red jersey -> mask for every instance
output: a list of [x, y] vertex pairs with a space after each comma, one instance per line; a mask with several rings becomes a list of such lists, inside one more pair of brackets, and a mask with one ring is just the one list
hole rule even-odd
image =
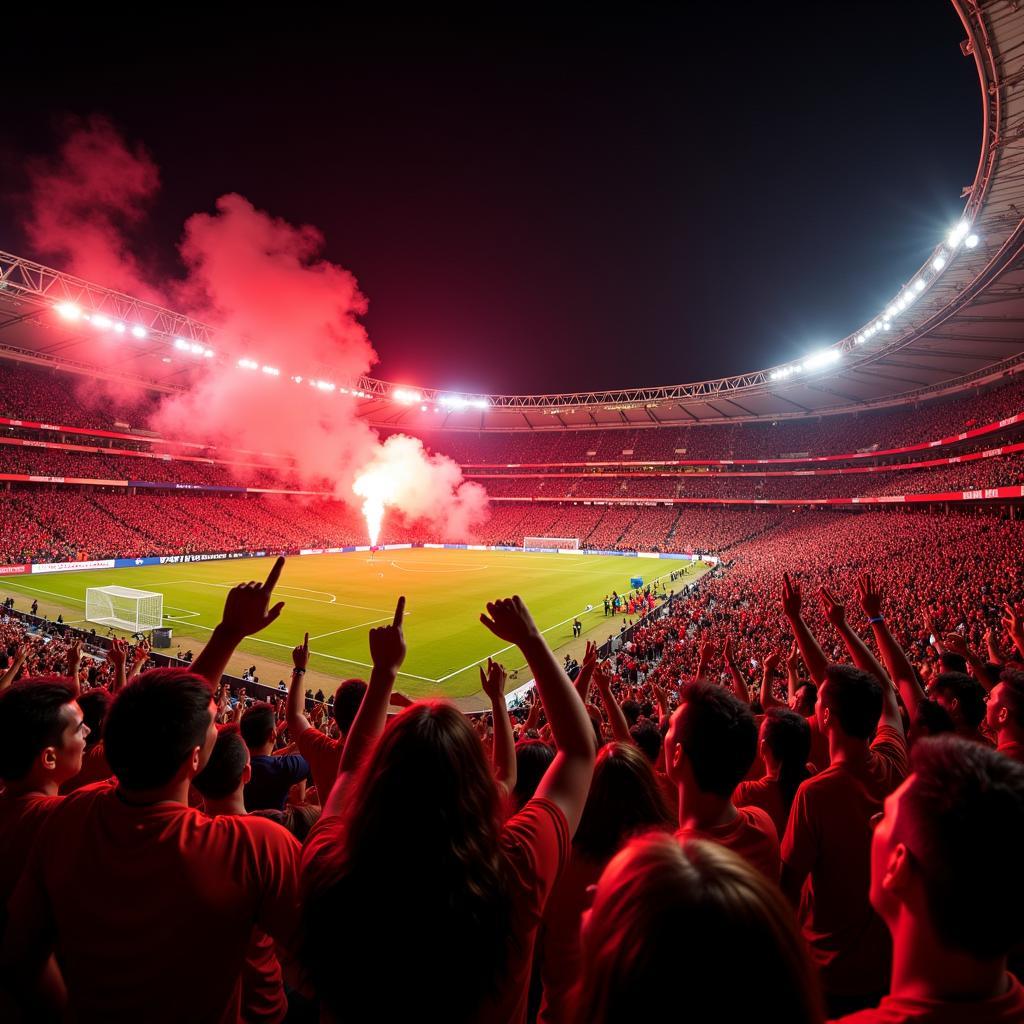
[[[526, 1018], [527, 998], [536, 934], [548, 896], [569, 855], [571, 837], [564, 814], [556, 804], [543, 798], [532, 798], [520, 811], [505, 822], [502, 830], [501, 845], [510, 867], [512, 909], [507, 970], [498, 994], [481, 1007], [476, 1019], [482, 1024], [522, 1024]], [[342, 817], [322, 818], [308, 839], [302, 853], [302, 870], [304, 875], [316, 874], [322, 859], [329, 859], [333, 848], [344, 843], [344, 825]], [[329, 1019], [326, 1010], [322, 1009], [321, 1020]]]
[[777, 831], [768, 813], [758, 807], [748, 806], [737, 809], [737, 816], [727, 824], [704, 829], [683, 828], [676, 832], [677, 839], [695, 838], [715, 841], [741, 855], [773, 882], [778, 883], [780, 871], [780, 849]]
[[[54, 951], [65, 981], [72, 1015], [80, 1022], [239, 1022], [241, 976], [254, 926], [264, 930], [288, 948], [294, 946], [299, 914], [297, 874], [300, 846], [284, 828], [263, 818], [225, 816], [214, 819], [176, 802], [133, 807], [122, 800], [112, 784], [103, 783], [80, 790], [63, 800], [40, 829], [32, 858], [11, 901], [11, 925], [30, 935], [54, 935]], [[88, 893], [88, 912], [82, 913], [82, 892]]]
[[575, 1006], [569, 996], [579, 977], [580, 963], [580, 932], [583, 913], [591, 906], [592, 894], [587, 888], [596, 884], [606, 864], [589, 860], [573, 851], [570, 861], [554, 886], [544, 911], [541, 950], [541, 976], [543, 991], [537, 1024], [558, 1024], [572, 1020]]
[[1024, 988], [1014, 976], [1007, 974], [1009, 989], [1002, 995], [979, 1002], [952, 1002], [887, 995], [876, 1008], [856, 1012], [836, 1020], [831, 1024], [1019, 1024], [1024, 1018]]
[[59, 805], [63, 798], [36, 793], [30, 793], [20, 796], [0, 795], [0, 899], [0, 938], [3, 934], [8, 902], [28, 861], [29, 852], [38, 832], [53, 809]]
[[761, 808], [770, 816], [779, 836], [784, 836], [788, 818], [788, 808], [785, 807], [778, 779], [765, 776], [753, 781], [742, 781], [733, 794], [733, 802], [737, 807], [754, 806]]
[[867, 760], [856, 767], [847, 762], [833, 764], [801, 784], [794, 799], [782, 845], [782, 858], [788, 874], [804, 879], [799, 914], [802, 928], [827, 992], [843, 995], [857, 995], [886, 991], [891, 950], [889, 933], [869, 903], [870, 879], [871, 817], [882, 810], [884, 798], [898, 786], [907, 773], [907, 752], [902, 733], [884, 724], [878, 729]]
[[309, 765], [321, 806], [325, 803], [335, 781], [345, 741], [331, 738], [314, 726], [299, 733], [296, 742], [297, 749], [306, 759]]

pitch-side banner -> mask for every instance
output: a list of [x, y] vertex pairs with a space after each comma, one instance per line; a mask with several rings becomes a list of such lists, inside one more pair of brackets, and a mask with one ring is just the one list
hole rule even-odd
[[61, 563], [41, 563], [33, 564], [31, 568], [32, 574], [54, 573], [85, 570], [115, 568], [115, 559], [103, 559]]
[[0, 576], [19, 575], [31, 572], [31, 565], [27, 564], [16, 564], [18, 565], [0, 566]]

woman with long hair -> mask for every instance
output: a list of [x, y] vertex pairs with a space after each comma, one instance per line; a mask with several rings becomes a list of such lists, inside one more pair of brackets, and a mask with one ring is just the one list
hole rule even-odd
[[588, 890], [596, 883], [609, 860], [631, 836], [654, 829], [673, 831], [676, 823], [648, 760], [635, 745], [623, 743], [611, 743], [603, 746], [598, 755], [587, 801], [574, 839], [570, 861], [555, 886], [545, 910], [542, 930], [541, 967], [543, 994], [538, 1020], [544, 1024], [571, 1020], [570, 994], [578, 975], [580, 922], [589, 902]]
[[405, 655], [402, 621], [405, 599], [400, 599], [393, 624], [369, 632], [373, 667], [366, 695], [348, 734], [337, 778], [303, 855], [304, 920], [303, 957], [320, 1001], [323, 1019], [339, 1021], [399, 1019], [431, 1013], [447, 1021], [523, 1021], [535, 934], [546, 899], [564, 863], [585, 802], [594, 763], [593, 734], [583, 705], [518, 596], [488, 604], [481, 621], [500, 639], [519, 647], [533, 673], [559, 750], [532, 797], [519, 813], [503, 823], [502, 794], [475, 729], [453, 705], [439, 700], [416, 702], [384, 726], [391, 690]]
[[824, 1018], [818, 980], [790, 907], [779, 888], [743, 858], [719, 844], [695, 839], [682, 842], [658, 833], [634, 839], [610, 861], [598, 883], [592, 909], [585, 919], [581, 938], [582, 968], [575, 1000], [576, 1024], [607, 1024], [660, 1019], [669, 1005], [680, 1019], [737, 1021], [776, 1020], [794, 1024], [819, 1024]]
[[810, 775], [807, 764], [811, 746], [811, 728], [803, 715], [782, 707], [772, 707], [766, 713], [761, 723], [759, 737], [759, 753], [765, 766], [765, 774], [759, 779], [741, 782], [734, 793], [733, 802], [736, 806], [758, 806], [769, 814], [776, 826], [780, 840], [785, 834], [790, 809], [798, 787]]

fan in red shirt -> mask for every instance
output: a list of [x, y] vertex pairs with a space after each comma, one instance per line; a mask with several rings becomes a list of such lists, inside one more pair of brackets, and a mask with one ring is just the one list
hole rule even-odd
[[[825, 618], [837, 631], [856, 666], [830, 664], [803, 617], [801, 588], [786, 573], [783, 578], [782, 609], [789, 621], [809, 673], [819, 687], [816, 712], [819, 729], [829, 742], [830, 767], [804, 782], [797, 791], [782, 844], [782, 887], [799, 907], [802, 928], [820, 969], [830, 1012], [847, 1012], [875, 1002], [887, 983], [888, 953], [885, 929], [867, 900], [870, 853], [870, 821], [884, 799], [905, 777], [907, 766], [903, 722], [892, 681], [846, 618], [846, 610], [825, 587], [818, 593]], [[880, 621], [881, 594], [868, 574], [858, 581], [858, 597], [872, 625]], [[893, 652], [880, 643], [888, 664], [894, 664]]]
[[786, 708], [774, 707], [768, 709], [761, 723], [759, 734], [759, 752], [766, 769], [765, 774], [759, 779], [741, 782], [734, 793], [733, 801], [737, 807], [757, 806], [769, 813], [780, 837], [785, 834], [790, 808], [798, 787], [808, 776], [807, 762], [811, 745], [811, 731], [804, 716]]
[[1001, 672], [1000, 681], [988, 694], [986, 714], [986, 723], [991, 733], [996, 739], [998, 752], [1024, 763], [1024, 670], [1017, 667], [1006, 667]]
[[[285, 945], [295, 945], [299, 844], [280, 826], [260, 818], [210, 818], [187, 805], [190, 782], [206, 763], [216, 738], [216, 709], [207, 672], [218, 678], [239, 640], [275, 620], [283, 605], [267, 606], [284, 561], [279, 559], [265, 584], [240, 585], [229, 592], [222, 621], [195, 665], [197, 672], [161, 669], [145, 673], [117, 694], [106, 721], [106, 754], [118, 781], [87, 787], [63, 799], [39, 830], [31, 859], [10, 902], [10, 920], [1, 959], [30, 1015], [43, 1016], [39, 1004], [80, 1021], [225, 1022], [239, 1020], [242, 968], [249, 939], [256, 925]], [[51, 953], [55, 954], [64, 986], [44, 989], [41, 975]], [[83, 889], [87, 892], [88, 912], [83, 912]]]
[[630, 835], [653, 829], [670, 830], [675, 819], [674, 810], [667, 805], [650, 763], [635, 745], [623, 743], [609, 743], [599, 752], [587, 801], [573, 844], [570, 860], [554, 887], [544, 913], [540, 953], [543, 994], [538, 1020], [542, 1024], [554, 1024], [571, 1020], [572, 1003], [570, 995], [579, 973], [581, 919], [590, 902], [590, 888], [595, 885], [607, 863]]
[[2, 935], [8, 900], [28, 859], [28, 853], [37, 833], [49, 814], [60, 802], [59, 787], [79, 772], [89, 731], [77, 701], [75, 686], [66, 678], [50, 676], [24, 679], [0, 693], [0, 778], [4, 785], [0, 798], [0, 925]]
[[685, 684], [665, 738], [666, 768], [669, 777], [677, 786], [680, 828], [677, 835], [680, 839], [699, 838], [714, 840], [742, 855], [774, 882], [778, 881], [780, 866], [779, 842], [776, 828], [767, 812], [755, 806], [737, 808], [732, 799], [735, 790], [752, 765], [757, 750], [758, 730], [752, 711], [733, 694], [714, 684], [699, 680]]
[[1016, 1024], [1024, 1019], [1024, 987], [1007, 969], [1008, 952], [1024, 943], [1024, 887], [1020, 880], [1020, 855], [1024, 826], [1024, 766], [977, 743], [951, 736], [922, 739], [913, 749], [912, 774], [888, 799], [874, 831], [871, 852], [871, 902], [893, 937], [892, 986], [878, 1006], [843, 1017], [842, 1024]]
[[[209, 759], [203, 769], [193, 780], [193, 788], [202, 795], [206, 814], [214, 818], [222, 815], [245, 816], [244, 787], [251, 777], [250, 753], [237, 725], [232, 724], [220, 729]], [[254, 929], [249, 942], [242, 977], [241, 1015], [245, 1022], [275, 1024], [283, 1020], [288, 1010], [281, 965], [276, 954], [273, 940], [259, 929]]]
[[[384, 726], [391, 690], [405, 655], [402, 622], [405, 599], [400, 597], [393, 624], [370, 631], [372, 671], [367, 691], [347, 738], [336, 781], [303, 854], [305, 961], [321, 1001], [322, 1020], [414, 1019], [433, 1012], [447, 1021], [490, 1021], [515, 1024], [524, 1020], [535, 934], [548, 896], [568, 856], [569, 844], [584, 807], [594, 764], [593, 730], [581, 700], [518, 597], [490, 603], [481, 621], [502, 641], [518, 646], [534, 675], [558, 751], [531, 800], [503, 824], [501, 792], [475, 730], [456, 708], [442, 701], [416, 702]], [[397, 936], [405, 950], [397, 976], [392, 956]], [[447, 984], [452, 964], [459, 964], [458, 985]]]

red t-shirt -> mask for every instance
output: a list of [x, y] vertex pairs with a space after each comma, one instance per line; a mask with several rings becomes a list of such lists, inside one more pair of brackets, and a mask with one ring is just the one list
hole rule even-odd
[[754, 806], [759, 807], [770, 816], [779, 836], [784, 835], [787, 824], [788, 810], [784, 805], [778, 779], [763, 777], [753, 781], [741, 782], [733, 794], [733, 802], [737, 807]]
[[6, 918], [8, 902], [28, 861], [29, 852], [38, 832], [53, 809], [61, 803], [62, 797], [30, 793], [20, 796], [0, 795], [0, 937], [2, 937]]
[[809, 759], [816, 771], [822, 771], [830, 765], [830, 754], [827, 736], [821, 732], [816, 715], [812, 714], [806, 718], [811, 731], [811, 742]]
[[[522, 1024], [526, 1015], [528, 989], [536, 934], [548, 896], [569, 855], [571, 838], [565, 816], [557, 805], [548, 800], [535, 797], [526, 803], [522, 810], [506, 821], [502, 830], [501, 845], [509, 864], [512, 889], [512, 916], [509, 940], [510, 955], [505, 978], [498, 994], [481, 1007], [476, 1019], [481, 1024]], [[335, 846], [344, 843], [344, 825], [342, 817], [322, 818], [307, 840], [302, 856], [302, 873], [307, 876], [317, 872], [321, 859], [328, 857]], [[321, 1019], [329, 1019], [322, 1008]]]
[[591, 906], [592, 895], [587, 888], [596, 884], [606, 865], [583, 858], [574, 850], [568, 864], [556, 882], [544, 911], [541, 948], [541, 976], [543, 992], [538, 1018], [539, 1024], [558, 1024], [572, 1020], [574, 1009], [570, 994], [579, 977], [580, 961], [580, 932], [583, 913]]
[[1003, 995], [979, 1002], [952, 1002], [894, 996], [886, 996], [876, 1008], [860, 1011], [838, 1019], [831, 1024], [924, 1024], [1020, 1024], [1024, 1019], [1024, 986], [1012, 975], [1007, 974], [1011, 986]]
[[345, 741], [331, 738], [315, 727], [311, 727], [298, 734], [296, 741], [297, 750], [307, 759], [321, 806], [325, 803], [335, 781]]
[[287, 948], [294, 948], [298, 919], [298, 866], [301, 847], [288, 832], [275, 823], [259, 817], [209, 817], [195, 809], [174, 802], [136, 808], [122, 802], [111, 783], [99, 783], [65, 798], [39, 831], [32, 858], [11, 901], [11, 925], [29, 936], [53, 934], [55, 954], [66, 984], [73, 1017], [80, 1022], [239, 1022], [241, 976], [252, 931], [258, 926]]
[[776, 884], [779, 880], [780, 868], [780, 849], [777, 831], [768, 813], [758, 806], [737, 807], [737, 817], [727, 824], [704, 829], [682, 828], [675, 833], [678, 839], [698, 838], [715, 841], [741, 855]]
[[870, 818], [882, 809], [884, 798], [897, 787], [907, 773], [906, 745], [900, 732], [884, 724], [877, 731], [868, 760], [856, 767], [847, 762], [836, 763], [801, 784], [794, 800], [782, 846], [782, 859], [788, 874], [805, 879], [800, 902], [800, 923], [827, 992], [839, 995], [859, 995], [886, 991], [891, 949], [889, 933], [869, 903], [871, 833]]

